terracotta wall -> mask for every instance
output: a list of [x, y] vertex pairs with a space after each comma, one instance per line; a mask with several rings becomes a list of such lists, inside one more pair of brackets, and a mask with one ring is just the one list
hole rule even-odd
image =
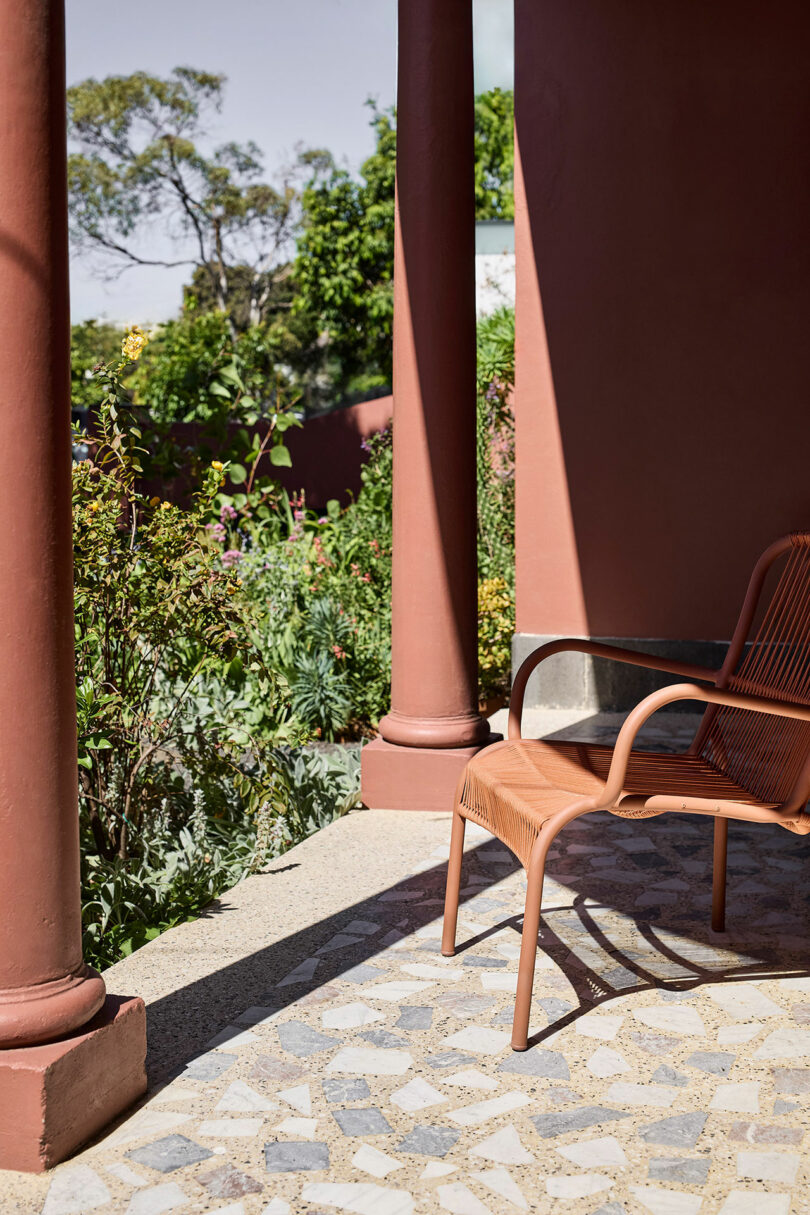
[[810, 523], [810, 5], [804, 0], [541, 0], [516, 0], [517, 219], [517, 628], [528, 633], [701, 639], [728, 638], [753, 560], [774, 536]]
[[[299, 428], [292, 428], [285, 433], [285, 441], [291, 453], [292, 468], [277, 468], [271, 465], [267, 454], [261, 458], [259, 473], [271, 476], [292, 493], [305, 492], [307, 505], [313, 509], [322, 509], [330, 499], [338, 499], [343, 505], [361, 489], [361, 469], [367, 457], [363, 442], [390, 425], [393, 411], [393, 397], [388, 395], [311, 417]], [[198, 423], [177, 423], [171, 427], [172, 437], [178, 446], [177, 461], [181, 468], [183, 449], [192, 449], [205, 458], [222, 458], [222, 444], [211, 438]], [[186, 500], [193, 488], [187, 473], [181, 472], [172, 479], [151, 479], [143, 483], [146, 492], [164, 494], [179, 502]], [[235, 424], [230, 429], [234, 435], [242, 428]], [[266, 427], [259, 427], [259, 435], [264, 438]], [[235, 491], [242, 487], [230, 486]]]

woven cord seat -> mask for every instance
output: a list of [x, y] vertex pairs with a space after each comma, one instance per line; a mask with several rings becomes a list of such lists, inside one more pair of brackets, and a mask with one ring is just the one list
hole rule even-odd
[[[739, 620], [721, 670], [714, 671], [583, 640], [556, 641], [541, 647], [526, 659], [515, 678], [509, 717], [509, 739], [484, 749], [469, 762], [459, 784], [454, 809], [442, 947], [445, 957], [454, 954], [465, 823], [467, 818], [488, 829], [510, 848], [527, 871], [528, 880], [512, 1038], [513, 1050], [526, 1050], [545, 861], [551, 843], [561, 828], [581, 814], [606, 810], [623, 818], [649, 818], [671, 810], [715, 817], [712, 928], [724, 930], [728, 819], [778, 824], [797, 834], [810, 833], [810, 816], [805, 809], [810, 793], [810, 533], [793, 533], [767, 549], [754, 569]], [[523, 700], [529, 675], [546, 656], [573, 649], [692, 680], [661, 689], [642, 700], [626, 718], [615, 746], [522, 739], [520, 733]], [[633, 751], [636, 734], [648, 717], [669, 703], [693, 699], [706, 704], [703, 720], [689, 749], [683, 755]], [[750, 646], [745, 647], [768, 573], [781, 561], [782, 569]]]

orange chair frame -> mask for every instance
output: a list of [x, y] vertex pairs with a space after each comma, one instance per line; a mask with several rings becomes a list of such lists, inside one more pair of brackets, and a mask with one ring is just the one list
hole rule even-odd
[[[468, 764], [456, 791], [447, 879], [442, 954], [454, 955], [466, 819], [477, 821], [523, 857], [527, 883], [511, 1047], [517, 1051], [526, 1050], [546, 857], [553, 841], [562, 828], [581, 815], [605, 810], [626, 817], [648, 817], [671, 811], [715, 816], [713, 864], [712, 928], [719, 932], [725, 929], [727, 831], [729, 819], [780, 824], [802, 834], [810, 830], [810, 816], [803, 811], [810, 794], [810, 533], [796, 533], [778, 540], [765, 551], [755, 567], [725, 660], [718, 671], [582, 639], [563, 639], [544, 644], [526, 658], [515, 677], [509, 712], [508, 739], [485, 749]], [[550, 655], [571, 650], [663, 672], [689, 680], [662, 688], [645, 697], [628, 715], [619, 732], [601, 790], [592, 796], [571, 796], [570, 803], [545, 818], [533, 816], [529, 806], [520, 821], [521, 840], [518, 846], [513, 814], [499, 813], [499, 790], [506, 787], [509, 777], [498, 775], [499, 751], [506, 761], [520, 743], [523, 703], [529, 675]], [[718, 713], [723, 707], [777, 722], [767, 735], [747, 732], [754, 754], [754, 784], [768, 783], [766, 768], [780, 763], [778, 725], [788, 719], [805, 724], [797, 736], [788, 740], [789, 752], [771, 785], [790, 764], [790, 789], [776, 801], [752, 795], [744, 783], [738, 781], [742, 800], [715, 797], [708, 785], [703, 796], [695, 796], [694, 780], [687, 795], [673, 782], [671, 793], [628, 793], [625, 784], [631, 754], [642, 760], [645, 754], [632, 749], [641, 726], [659, 709], [684, 699], [705, 703], [707, 709], [686, 757], [699, 755], [710, 737]], [[790, 584], [778, 587], [770, 607], [772, 635], [757, 638], [774, 678], [749, 680], [744, 691], [729, 685], [742, 682], [736, 675], [767, 575], [776, 561], [788, 553], [793, 563]], [[482, 765], [485, 756], [492, 792], [491, 809], [485, 813], [464, 802], [470, 780]], [[527, 830], [535, 836], [527, 860], [525, 839]], [[739, 725], [729, 731], [733, 742], [742, 735]], [[790, 687], [790, 696], [774, 695], [784, 686]], [[722, 773], [722, 761], [711, 763]], [[802, 651], [797, 667], [796, 646]]]

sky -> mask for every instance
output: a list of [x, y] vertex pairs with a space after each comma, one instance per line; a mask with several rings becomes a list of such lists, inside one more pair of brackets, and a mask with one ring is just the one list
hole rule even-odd
[[[371, 96], [383, 107], [395, 102], [396, 60], [396, 0], [204, 0], [139, 0], [137, 6], [100, 0], [67, 0], [67, 84], [140, 70], [163, 76], [180, 64], [227, 75], [224, 108], [210, 131], [212, 143], [253, 140], [263, 150], [270, 180], [273, 168], [289, 160], [296, 144], [329, 148], [338, 160], [354, 171], [374, 147], [364, 102]], [[73, 321], [97, 317], [125, 323], [160, 321], [176, 313], [189, 269], [133, 268], [108, 282], [91, 268], [84, 256], [71, 260], [71, 292]], [[474, 0], [476, 91], [512, 86], [512, 0]], [[171, 252], [156, 232], [155, 243], [164, 257]]]

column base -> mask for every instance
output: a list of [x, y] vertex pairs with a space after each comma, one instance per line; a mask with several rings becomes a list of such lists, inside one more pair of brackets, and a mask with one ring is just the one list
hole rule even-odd
[[141, 999], [108, 995], [102, 1008], [88, 1024], [58, 1042], [0, 1051], [0, 1168], [39, 1173], [58, 1164], [129, 1107], [146, 1089], [146, 1007]]
[[455, 789], [466, 763], [486, 745], [499, 739], [500, 735], [490, 735], [483, 745], [443, 749], [400, 746], [378, 738], [364, 748], [361, 755], [361, 799], [368, 808], [378, 809], [452, 812]]

